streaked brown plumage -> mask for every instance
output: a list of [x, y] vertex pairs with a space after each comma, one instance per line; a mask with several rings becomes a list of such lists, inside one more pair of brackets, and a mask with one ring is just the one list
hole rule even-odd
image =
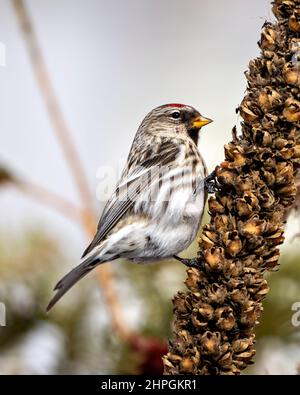
[[65, 276], [54, 288], [58, 291], [48, 305], [48, 310], [81, 278], [99, 264], [122, 257], [138, 262], [154, 261], [169, 258], [184, 250], [195, 238], [201, 219], [206, 198], [203, 181], [207, 175], [207, 170], [198, 150], [198, 135], [201, 127], [211, 122], [192, 107], [180, 104], [169, 104], [156, 108], [145, 117], [136, 134], [121, 179], [115, 192], [107, 203], [100, 219], [95, 237], [82, 256], [82, 263]]

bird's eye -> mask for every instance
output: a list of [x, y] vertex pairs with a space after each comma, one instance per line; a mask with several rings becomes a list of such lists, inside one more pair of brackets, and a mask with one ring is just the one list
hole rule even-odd
[[175, 111], [171, 113], [171, 117], [174, 119], [179, 119], [181, 115], [180, 111]]

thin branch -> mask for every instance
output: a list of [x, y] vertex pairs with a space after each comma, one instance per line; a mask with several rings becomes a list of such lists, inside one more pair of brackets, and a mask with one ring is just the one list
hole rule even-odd
[[10, 185], [17, 187], [17, 189], [36, 200], [54, 209], [70, 219], [76, 222], [80, 222], [82, 217], [81, 209], [75, 206], [71, 203], [60, 196], [52, 192], [41, 186], [28, 181], [23, 179], [21, 180], [17, 180]]
[[[23, 0], [12, 0], [24, 39], [26, 43], [36, 79], [50, 118], [57, 138], [63, 150], [66, 159], [68, 163], [78, 190], [84, 208], [82, 211], [82, 223], [87, 234], [92, 237], [96, 228], [96, 224], [94, 216], [92, 198], [81, 161], [73, 142], [72, 138], [67, 126], [54, 91], [38, 42], [34, 29], [29, 17], [25, 4]], [[117, 295], [112, 269], [110, 265], [105, 265], [98, 269], [98, 277], [99, 283], [103, 291], [111, 317], [113, 326], [117, 334], [126, 341], [130, 335], [130, 332], [125, 325], [120, 304]]]
[[40, 202], [48, 206], [69, 218], [70, 219], [80, 224], [82, 220], [82, 212], [81, 208], [77, 207], [69, 201], [44, 187], [26, 180], [25, 178], [18, 173], [14, 172], [7, 167], [0, 163], [0, 186], [11, 186], [18, 189], [19, 191]]
[[71, 134], [67, 126], [58, 101], [56, 96], [39, 46], [38, 41], [23, 0], [12, 0], [14, 5], [23, 36], [25, 40], [35, 76], [38, 84], [41, 95], [47, 108], [48, 114], [52, 123], [54, 131], [63, 151], [73, 176], [83, 203], [93, 212], [91, 193], [86, 179], [82, 163], [72, 140]]

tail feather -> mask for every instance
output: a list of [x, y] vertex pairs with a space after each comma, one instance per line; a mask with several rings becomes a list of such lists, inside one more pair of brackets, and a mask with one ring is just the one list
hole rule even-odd
[[100, 263], [99, 259], [93, 259], [89, 258], [76, 267], [63, 277], [55, 286], [54, 291], [58, 291], [56, 293], [50, 301], [46, 309], [47, 313], [62, 297], [62, 296], [82, 278], [85, 276]]

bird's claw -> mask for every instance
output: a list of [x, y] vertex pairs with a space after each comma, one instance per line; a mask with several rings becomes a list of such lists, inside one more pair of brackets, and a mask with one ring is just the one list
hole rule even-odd
[[196, 258], [188, 259], [182, 258], [178, 256], [174, 255], [173, 258], [179, 261], [185, 265], [186, 266], [190, 268], [194, 268], [201, 269], [199, 262], [200, 261]]
[[216, 180], [216, 171], [213, 171], [212, 173], [205, 178], [204, 183], [205, 188], [208, 193], [211, 194], [215, 193], [219, 191], [219, 187]]

